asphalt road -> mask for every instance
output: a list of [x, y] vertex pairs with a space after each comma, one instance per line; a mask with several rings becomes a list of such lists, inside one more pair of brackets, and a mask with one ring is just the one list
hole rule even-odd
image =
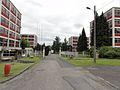
[[82, 68], [76, 68], [73, 66], [67, 63], [60, 59], [59, 59], [57, 55], [52, 55], [45, 57], [45, 59], [41, 61], [42, 62], [33, 69], [29, 70], [25, 72], [19, 76], [8, 82], [0, 85], [0, 90], [118, 90], [114, 88], [107, 84], [106, 83], [84, 69]]

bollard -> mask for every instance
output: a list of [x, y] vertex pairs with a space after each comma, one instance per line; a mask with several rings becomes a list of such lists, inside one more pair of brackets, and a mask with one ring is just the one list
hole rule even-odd
[[11, 66], [10, 64], [5, 64], [4, 71], [4, 75], [5, 77], [9, 75]]

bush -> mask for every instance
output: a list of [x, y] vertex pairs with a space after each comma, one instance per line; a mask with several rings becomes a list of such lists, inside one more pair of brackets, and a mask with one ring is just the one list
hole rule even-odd
[[112, 59], [116, 57], [117, 55], [117, 54], [114, 50], [111, 50], [107, 51], [104, 55], [104, 57]]
[[110, 59], [115, 58], [120, 58], [120, 48], [116, 48], [105, 46], [100, 48], [99, 49], [99, 57], [102, 58], [112, 58]]
[[93, 53], [94, 49], [92, 46], [89, 50], [90, 57], [93, 57]]

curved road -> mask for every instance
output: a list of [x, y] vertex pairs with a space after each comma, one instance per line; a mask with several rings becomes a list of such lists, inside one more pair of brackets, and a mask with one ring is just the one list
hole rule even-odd
[[77, 68], [67, 63], [60, 59], [59, 59], [57, 55], [51, 55], [46, 57], [45, 58], [45, 59], [41, 61], [41, 63], [32, 69], [25, 72], [19, 76], [8, 82], [4, 84], [1, 84], [0, 87], [1, 88], [0, 90], [117, 90], [105, 83], [105, 82], [82, 68]]

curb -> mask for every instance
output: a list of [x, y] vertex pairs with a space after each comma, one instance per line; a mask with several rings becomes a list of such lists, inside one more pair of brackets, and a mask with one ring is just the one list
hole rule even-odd
[[0, 84], [7, 83], [5, 82], [9, 81], [18, 76], [29, 69], [35, 65], [35, 63], [33, 63], [33, 64], [27, 67], [23, 70], [17, 74], [11, 77], [6, 80], [0, 81]]
[[106, 80], [98, 76], [99, 79], [105, 82], [112, 87], [118, 89], [116, 90], [120, 90], [120, 87], [117, 86]]

